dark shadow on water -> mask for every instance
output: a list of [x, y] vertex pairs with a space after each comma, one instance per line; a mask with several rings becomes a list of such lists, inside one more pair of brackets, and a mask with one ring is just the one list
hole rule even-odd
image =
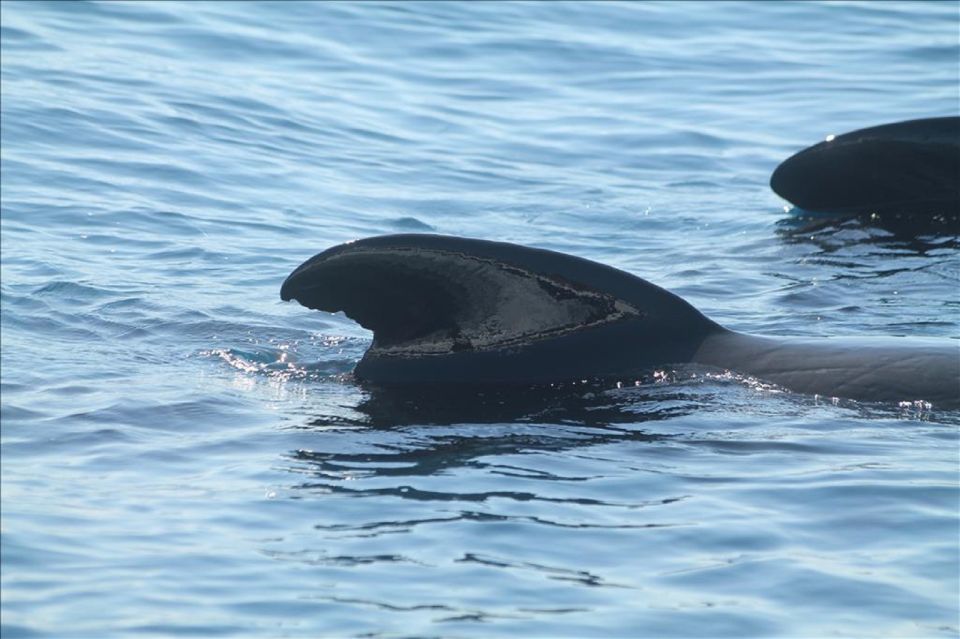
[[[628, 387], [617, 388], [615, 383], [592, 382], [562, 386], [499, 388], [393, 388], [365, 387], [368, 395], [355, 409], [362, 417], [349, 420], [339, 417], [316, 416], [306, 427], [320, 429], [361, 427], [366, 431], [409, 431], [407, 427], [416, 427], [416, 443], [410, 446], [389, 447], [381, 452], [295, 451], [293, 459], [310, 464], [312, 474], [328, 478], [355, 464], [363, 465], [365, 472], [386, 476], [432, 475], [444, 469], [475, 465], [480, 458], [530, 451], [551, 452], [615, 442], [636, 441], [653, 442], [668, 439], [670, 435], [649, 433], [646, 424], [690, 414], [706, 401], [705, 390], [701, 385], [643, 384], [637, 388], [632, 380]], [[350, 490], [339, 482], [323, 483], [328, 489]]]
[[[609, 382], [591, 382], [576, 384], [525, 387], [403, 388], [368, 387], [369, 395], [357, 408], [368, 418], [367, 425], [377, 428], [408, 424], [507, 423], [551, 423], [602, 427], [611, 425], [665, 419], [687, 411], [680, 407], [687, 407], [680, 393], [671, 393], [669, 398], [654, 392], [648, 384], [636, 389], [631, 381], [631, 387], [619, 389]], [[676, 400], [680, 405], [672, 405], [669, 400]]]
[[[365, 476], [428, 476], [453, 468], [486, 465], [482, 460], [503, 455], [588, 449], [598, 445], [632, 442], [656, 443], [688, 439], [696, 424], [664, 426], [664, 422], [702, 413], [705, 407], [724, 410], [733, 425], [741, 410], [752, 417], [765, 412], [781, 420], [785, 415], [802, 415], [824, 403], [855, 418], [929, 420], [929, 408], [822, 399], [779, 392], [764, 392], [746, 379], [715, 379], [689, 375], [697, 367], [683, 367], [668, 378], [659, 377], [627, 383], [593, 382], [564, 385], [519, 387], [380, 387], [365, 385], [363, 398], [351, 408], [351, 415], [316, 415], [300, 428], [338, 436], [317, 439], [310, 450], [297, 450], [289, 454], [301, 471], [322, 481], [323, 488], [337, 492], [355, 492], [358, 487], [343, 484], [341, 474], [358, 470]], [[404, 488], [403, 497], [433, 499], [436, 495], [421, 496]], [[934, 420], [952, 422], [951, 413], [936, 412]], [[299, 488], [317, 488], [312, 480]], [[762, 446], [777, 446], [777, 442], [762, 441]], [[351, 449], [341, 448], [346, 440]]]
[[805, 211], [795, 208], [789, 211], [788, 216], [778, 222], [777, 234], [787, 244], [813, 244], [824, 252], [834, 252], [840, 249], [856, 246], [874, 246], [885, 249], [894, 249], [916, 255], [922, 255], [936, 249], [955, 249], [960, 247], [960, 215], [910, 216], [884, 215], [840, 216]]

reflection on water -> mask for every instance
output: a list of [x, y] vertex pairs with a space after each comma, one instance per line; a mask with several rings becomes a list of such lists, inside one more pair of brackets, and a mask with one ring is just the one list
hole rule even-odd
[[874, 245], [921, 255], [936, 249], [956, 249], [960, 244], [960, 212], [952, 216], [941, 214], [929, 216], [832, 216], [828, 214], [812, 213], [794, 208], [778, 224], [777, 234], [787, 243], [811, 243], [825, 252], [833, 252], [840, 248], [858, 244], [866, 246]]
[[[666, 419], [694, 409], [699, 398], [694, 394], [654, 387], [648, 382], [637, 380], [631, 382], [631, 389], [623, 390], [608, 382], [592, 382], [522, 387], [479, 387], [463, 386], [418, 388], [366, 386], [367, 398], [356, 407], [364, 415], [363, 424], [375, 428], [389, 428], [403, 424], [510, 423], [554, 422], [599, 426]], [[317, 418], [316, 424], [322, 424], [325, 418]]]
[[[321, 427], [325, 433], [338, 426], [390, 431], [415, 424], [420, 435], [416, 447], [379, 452], [295, 451], [294, 460], [308, 463], [318, 477], [338, 478], [345, 469], [356, 469], [360, 464], [370, 473], [387, 476], [426, 475], [473, 464], [483, 457], [515, 454], [525, 451], [560, 452], [569, 449], [631, 441], [650, 442], [663, 436], [648, 433], [647, 423], [683, 415], [696, 409], [696, 396], [672, 390], [650, 393], [615, 390], [597, 383], [563, 387], [418, 389], [368, 388], [366, 398], [355, 408], [362, 418], [354, 420], [324, 416], [312, 419], [306, 427]], [[415, 498], [418, 493], [405, 490], [397, 493], [405, 498]], [[484, 423], [497, 428], [481, 428]]]

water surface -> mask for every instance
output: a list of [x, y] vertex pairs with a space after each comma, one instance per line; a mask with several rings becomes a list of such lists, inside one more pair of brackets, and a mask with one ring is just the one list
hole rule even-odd
[[920, 405], [866, 404], [796, 395], [733, 375], [671, 370], [639, 380], [503, 393], [396, 392], [361, 387], [347, 375], [369, 344], [370, 334], [346, 319], [279, 302], [279, 283], [300, 261], [338, 242], [388, 232], [432, 232], [504, 240], [572, 253], [629, 270], [685, 297], [715, 320], [738, 330], [782, 336], [900, 335], [957, 338], [960, 325], [958, 236], [876, 228], [855, 221], [798, 223], [766, 184], [779, 161], [827, 135], [901, 119], [957, 114], [960, 15], [956, 3], [128, 3], [4, 2], [2, 12], [2, 626], [4, 638], [150, 636], [333, 637], [646, 637], [841, 636], [956, 637], [959, 631], [958, 414]]

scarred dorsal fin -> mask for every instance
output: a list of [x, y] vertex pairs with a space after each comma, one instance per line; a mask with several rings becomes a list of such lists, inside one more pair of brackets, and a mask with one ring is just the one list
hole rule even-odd
[[326, 311], [341, 311], [374, 333], [373, 343], [355, 372], [359, 378], [384, 382], [542, 382], [619, 374], [665, 363], [688, 362], [706, 335], [721, 329], [680, 298], [637, 277], [610, 267], [564, 254], [505, 243], [432, 235], [396, 235], [371, 238], [335, 247], [308, 260], [291, 274], [280, 291], [283, 300], [296, 299], [305, 306]]

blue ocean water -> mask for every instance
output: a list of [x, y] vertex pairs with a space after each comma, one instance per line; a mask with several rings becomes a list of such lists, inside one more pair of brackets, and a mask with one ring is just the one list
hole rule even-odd
[[955, 637], [960, 633], [959, 412], [798, 396], [730, 375], [656, 378], [618, 388], [600, 382], [538, 394], [398, 393], [361, 387], [347, 375], [369, 344], [370, 335], [347, 319], [280, 302], [279, 285], [294, 267], [316, 252], [352, 238], [395, 232], [432, 232], [504, 240], [568, 252], [623, 268], [672, 290], [727, 327], [775, 335], [915, 335], [956, 338], [960, 332], [958, 236], [897, 233], [856, 222], [797, 223], [767, 186], [778, 162], [829, 134], [905, 119], [958, 113], [960, 9], [956, 3], [399, 3], [3, 2], [2, 25], [2, 637], [236, 636], [241, 637]]

